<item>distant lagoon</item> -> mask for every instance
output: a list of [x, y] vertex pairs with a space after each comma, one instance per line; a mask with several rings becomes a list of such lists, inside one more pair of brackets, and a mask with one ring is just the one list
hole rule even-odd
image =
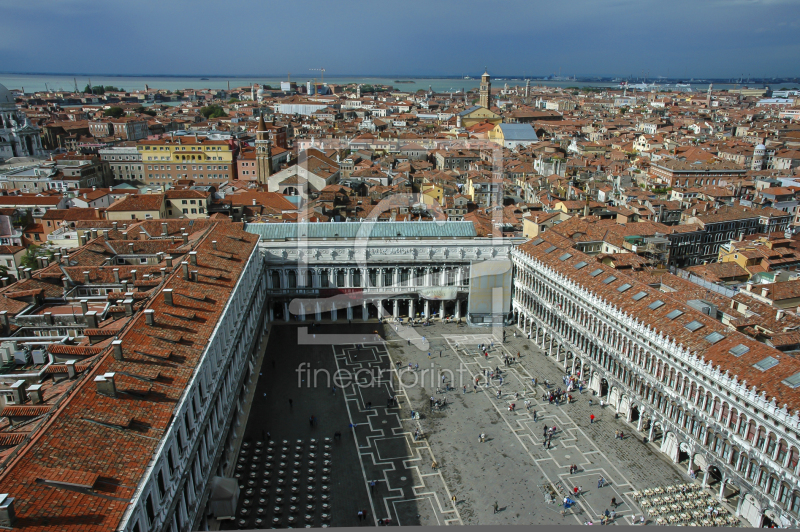
[[[230, 81], [230, 88], [241, 87], [248, 87], [252, 84], [267, 85], [277, 89], [285, 79], [266, 77], [212, 77], [206, 80], [203, 76], [193, 77], [125, 76], [99, 76], [91, 76], [91, 84], [95, 86], [99, 85], [120, 87], [128, 91], [144, 90], [146, 85], [152, 88], [175, 91], [185, 89], [226, 89]], [[344, 85], [355, 83], [366, 85], [390, 85], [399, 91], [414, 92], [420, 89], [428, 90], [429, 86], [435, 92], [455, 92], [477, 88], [481, 82], [479, 78], [468, 79], [450, 78], [423, 78], [394, 76], [392, 77], [337, 77], [325, 78], [325, 83]], [[28, 93], [49, 90], [74, 90], [75, 80], [80, 91], [89, 83], [89, 76], [43, 75], [0, 74], [0, 83], [10, 89], [24, 89]], [[531, 86], [562, 87], [618, 87], [618, 82], [592, 82], [565, 80], [531, 80]], [[499, 77], [492, 80], [494, 88], [501, 88], [506, 82], [511, 87], [518, 85], [525, 85], [525, 81], [519, 78], [511, 79]], [[692, 83], [693, 90], [705, 90], [709, 83], [705, 81], [701, 83]], [[714, 89], [733, 89], [733, 84], [715, 84]], [[303, 77], [295, 80], [300, 85], [314, 78]]]

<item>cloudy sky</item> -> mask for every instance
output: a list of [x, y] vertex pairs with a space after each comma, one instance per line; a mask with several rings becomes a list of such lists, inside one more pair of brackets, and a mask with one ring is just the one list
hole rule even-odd
[[800, 76], [800, 0], [481, 0], [405, 0], [401, 2], [354, 0], [253, 1], [159, 0], [118, 1], [112, 0], [0, 0], [0, 72], [88, 73], [178, 75], [283, 75], [288, 71], [307, 73], [309, 68], [324, 67], [327, 75], [477, 75], [487, 66], [494, 75], [545, 75], [559, 72], [563, 75], [639, 76], [644, 71], [656, 76], [683, 77]]

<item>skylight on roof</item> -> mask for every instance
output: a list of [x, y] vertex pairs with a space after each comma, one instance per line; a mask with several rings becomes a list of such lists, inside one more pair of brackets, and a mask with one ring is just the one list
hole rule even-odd
[[638, 301], [642, 299], [648, 295], [647, 292], [641, 291], [632, 296], [632, 298], [636, 301]]
[[729, 353], [733, 354], [734, 356], [739, 357], [748, 352], [750, 348], [745, 345], [741, 344], [740, 344], [730, 349]]
[[659, 308], [665, 304], [664, 302], [660, 300], [656, 300], [647, 307], [651, 309], [655, 310]]
[[705, 325], [704, 324], [698, 321], [695, 320], [685, 325], [685, 328], [693, 332], [703, 327]]
[[668, 313], [666, 316], [668, 319], [673, 320], [683, 314], [683, 311], [679, 310], [676, 309]]
[[577, 269], [579, 270], [587, 266], [587, 263], [583, 261], [580, 261], [574, 265], [575, 269]]
[[612, 275], [603, 280], [603, 284], [609, 284], [617, 279], [616, 277]]
[[794, 389], [800, 387], [800, 372], [798, 372], [784, 380], [782, 382], [786, 385]]
[[546, 249], [545, 252], [546, 253], [550, 253], [555, 250], [557, 249], [557, 247], [552, 245]]
[[541, 238], [537, 238], [531, 243], [533, 246], [537, 246], [543, 242], [544, 240]]
[[710, 343], [714, 344], [725, 338], [725, 336], [718, 332], [713, 332], [705, 337], [705, 340], [709, 341]]
[[599, 268], [590, 273], [591, 276], [594, 277], [598, 276], [599, 274], [603, 272], [603, 270]]
[[756, 368], [763, 372], [769, 369], [778, 365], [779, 361], [771, 356], [764, 359], [753, 365]]
[[619, 292], [624, 292], [631, 288], [633, 286], [627, 283], [626, 283], [617, 288], [618, 293]]
[[559, 257], [559, 259], [560, 261], [564, 261], [568, 259], [573, 256], [569, 253], [565, 253]]

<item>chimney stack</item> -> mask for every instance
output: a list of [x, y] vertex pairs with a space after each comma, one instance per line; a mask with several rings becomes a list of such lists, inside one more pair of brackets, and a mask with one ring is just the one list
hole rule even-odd
[[88, 311], [88, 300], [84, 299], [83, 298], [80, 302], [82, 312], [85, 316]]
[[172, 256], [168, 256], [167, 258], [166, 256], [166, 263], [167, 267], [172, 268], [173, 266], [173, 258]]
[[8, 313], [6, 310], [2, 310], [4, 311], [0, 311], [0, 323], [6, 331], [10, 328], [10, 323]]
[[217, 241], [215, 240], [213, 241], [212, 242], [212, 246], [213, 250], [217, 251]]
[[68, 291], [69, 287], [69, 281], [67, 277], [62, 277], [62, 284], [65, 292]]
[[147, 239], [147, 234], [145, 231], [141, 231], [140, 230], [139, 235], [141, 241], [146, 241]]
[[118, 222], [114, 221], [112, 224], [113, 230], [117, 231], [118, 229]]
[[114, 281], [116, 284], [120, 284], [120, 277], [119, 268], [115, 268], [111, 271], [113, 272]]
[[43, 402], [43, 391], [41, 390], [42, 386], [41, 384], [32, 384], [28, 389], [28, 393], [32, 404], [39, 404]]
[[137, 270], [133, 269], [135, 270], [131, 270], [130, 272], [132, 279], [134, 282], [137, 281]]
[[761, 296], [765, 298], [767, 298], [770, 290], [768, 289], [770, 288], [762, 288], [761, 292]]
[[18, 380], [10, 386], [14, 400], [15, 404], [20, 405], [24, 403], [27, 399], [27, 395], [26, 390], [27, 384], [25, 380]]
[[[166, 277], [166, 268], [161, 267], [159, 271], [160, 271], [161, 277], [162, 279]], [[151, 280], [153, 278], [152, 274], [151, 276]]]
[[115, 384], [115, 373], [111, 372], [103, 375], [98, 375], [94, 380], [97, 387], [97, 393], [111, 397], [115, 397], [117, 396]]
[[776, 313], [776, 321], [780, 321], [783, 317], [784, 314], [784, 310], [782, 309], [778, 309]]
[[128, 245], [129, 253], [131, 254], [135, 254], [134, 248], [134, 244], [133, 243], [129, 243]]
[[83, 272], [84, 284], [91, 284], [90, 275], [90, 271], [85, 271]]
[[54, 258], [56, 262], [57, 263], [61, 263], [61, 253], [54, 253]]
[[125, 312], [126, 316], [132, 316], [134, 312], [133, 311], [133, 306], [134, 300], [131, 298], [125, 298], [127, 299], [123, 300], [123, 305], [125, 309]]
[[186, 232], [182, 233], [183, 245], [188, 244], [188, 233], [184, 233]]
[[189, 280], [189, 263], [186, 261], [182, 261], [181, 264], [183, 272], [183, 276], [184, 280]]
[[155, 324], [155, 310], [153, 309], [146, 309], [144, 312], [146, 320], [146, 324], [150, 326], [154, 326]]
[[76, 375], [75, 362], [77, 361], [73, 360], [69, 360], [65, 362], [65, 364], [67, 368], [68, 378], [74, 378]]
[[168, 234], [168, 223], [164, 222], [161, 223], [162, 236], [167, 236]]
[[86, 320], [87, 328], [97, 328], [97, 311], [89, 311], [83, 314]]
[[109, 239], [109, 230], [103, 230], [103, 236], [106, 241], [110, 240]]
[[191, 265], [196, 266], [197, 266], [197, 252], [195, 251], [191, 251], [189, 254], [190, 261]]
[[14, 498], [9, 497], [8, 494], [0, 494], [0, 527], [9, 529], [13, 528], [16, 522], [16, 518], [14, 508]]
[[193, 270], [191, 273], [191, 279], [193, 282], [197, 282], [198, 280], [198, 272], [197, 270]]
[[114, 359], [119, 360], [123, 360], [122, 340], [115, 340], [112, 342], [113, 354]]
[[162, 292], [164, 296], [165, 303], [169, 306], [174, 306], [173, 293], [173, 289], [164, 289]]
[[90, 233], [92, 239], [96, 239], [98, 237], [98, 233], [97, 229], [91, 229]]
[[86, 245], [88, 240], [86, 234], [84, 233], [80, 235], [79, 236], [79, 244], [82, 246]]

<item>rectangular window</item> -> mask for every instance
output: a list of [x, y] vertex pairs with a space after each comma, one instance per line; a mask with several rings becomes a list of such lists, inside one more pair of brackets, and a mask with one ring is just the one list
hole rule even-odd
[[705, 325], [700, 322], [695, 320], [685, 325], [685, 328], [692, 332], [696, 331], [704, 326]]
[[155, 515], [155, 511], [152, 498], [152, 493], [147, 495], [146, 501], [145, 508], [149, 523], [151, 527], [154, 523]]
[[753, 365], [757, 369], [763, 372], [769, 369], [778, 365], [779, 361], [771, 356], [764, 359]]
[[649, 295], [645, 292], [642, 291], [637, 293], [633, 296], [631, 297], [636, 301], [638, 301]]
[[574, 268], [579, 270], [587, 266], [587, 263], [583, 261], [580, 261], [574, 265]]
[[626, 283], [617, 288], [617, 291], [622, 293], [626, 291], [632, 287], [632, 285]]
[[674, 310], [669, 313], [666, 316], [667, 319], [673, 320], [682, 315], [683, 313], [682, 311], [678, 310]]
[[562, 255], [559, 258], [560, 261], [564, 261], [568, 259], [572, 256], [570, 253], [566, 253]]
[[603, 280], [602, 283], [607, 285], [613, 282], [617, 279], [616, 277], [612, 275]]
[[557, 247], [552, 245], [546, 249], [545, 252], [545, 253], [549, 253], [548, 254], [557, 249]]
[[659, 308], [665, 304], [664, 302], [660, 300], [656, 300], [647, 307], [651, 309], [655, 310]]
[[713, 344], [718, 342], [725, 338], [725, 336], [717, 332], [713, 332], [705, 337], [706, 340]]
[[[729, 350], [729, 352], [738, 358], [749, 351], [749, 347], [742, 344], [740, 344]], [[798, 385], [800, 385], [800, 373], [796, 374], [798, 378]]]

